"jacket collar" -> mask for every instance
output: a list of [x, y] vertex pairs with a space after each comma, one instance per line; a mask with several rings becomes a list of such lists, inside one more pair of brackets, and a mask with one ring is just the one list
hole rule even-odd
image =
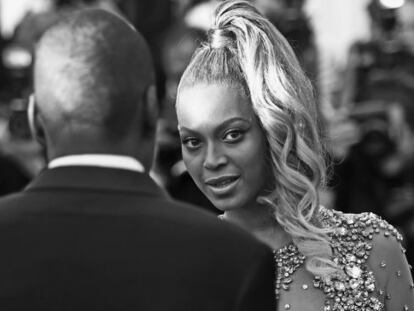
[[67, 166], [50, 169], [45, 169], [26, 187], [25, 191], [50, 190], [58, 190], [69, 189], [73, 190], [80, 189], [78, 190], [101, 191], [128, 192], [157, 196], [162, 196], [166, 197], [166, 192], [161, 189], [151, 178], [148, 174], [136, 172], [129, 170], [88, 166]]

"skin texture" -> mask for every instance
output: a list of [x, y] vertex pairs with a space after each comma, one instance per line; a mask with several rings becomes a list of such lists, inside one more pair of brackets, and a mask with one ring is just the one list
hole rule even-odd
[[[183, 158], [189, 173], [201, 190], [217, 208], [225, 212], [229, 212], [233, 210], [250, 209], [257, 206], [256, 198], [265, 187], [267, 173], [266, 156], [266, 143], [265, 136], [246, 96], [235, 87], [230, 87], [226, 85], [212, 84], [213, 85], [199, 84], [181, 90], [177, 103], [177, 115], [182, 146]], [[238, 179], [226, 187], [222, 188], [206, 184], [210, 179], [230, 176]]]

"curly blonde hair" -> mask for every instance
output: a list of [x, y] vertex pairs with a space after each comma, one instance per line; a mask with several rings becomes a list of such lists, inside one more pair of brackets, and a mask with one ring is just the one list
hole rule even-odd
[[292, 238], [297, 247], [307, 258], [306, 269], [315, 275], [326, 276], [339, 270], [332, 260], [332, 251], [327, 233], [332, 229], [320, 227], [314, 217], [319, 208], [318, 189], [324, 185], [326, 168], [324, 158], [324, 150], [318, 125], [318, 115], [311, 83], [304, 73], [292, 49], [286, 40], [280, 33], [266, 18], [262, 16], [249, 1], [231, 0], [220, 3], [215, 11], [213, 25], [209, 33], [209, 39], [198, 48], [183, 75], [178, 88], [178, 98], [182, 89], [202, 83], [231, 85], [243, 90], [250, 99], [253, 109], [259, 120], [266, 137], [269, 151], [269, 158], [274, 178], [274, 187], [270, 194], [259, 198], [260, 202], [270, 206], [277, 221]]

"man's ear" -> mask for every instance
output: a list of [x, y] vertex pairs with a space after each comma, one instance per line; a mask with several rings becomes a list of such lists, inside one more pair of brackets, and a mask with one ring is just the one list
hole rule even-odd
[[46, 142], [44, 130], [39, 119], [38, 111], [37, 111], [36, 107], [36, 103], [35, 99], [34, 94], [30, 94], [27, 110], [27, 114], [30, 131], [32, 135], [32, 136], [41, 146], [45, 146]]
[[142, 121], [143, 125], [142, 129], [143, 133], [143, 136], [154, 136], [156, 131], [156, 127], [159, 113], [159, 108], [158, 104], [157, 91], [155, 85], [150, 85], [145, 92], [144, 96], [143, 115]]

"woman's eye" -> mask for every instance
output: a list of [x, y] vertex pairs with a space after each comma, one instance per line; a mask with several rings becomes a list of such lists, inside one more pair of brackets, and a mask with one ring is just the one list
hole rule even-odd
[[190, 150], [194, 150], [198, 148], [200, 145], [200, 140], [196, 138], [190, 137], [191, 138], [186, 138], [182, 139], [182, 143], [186, 148]]
[[241, 131], [237, 130], [231, 130], [233, 131], [228, 131], [224, 136], [224, 141], [232, 143], [233, 142], [237, 142], [242, 139], [243, 133]]

